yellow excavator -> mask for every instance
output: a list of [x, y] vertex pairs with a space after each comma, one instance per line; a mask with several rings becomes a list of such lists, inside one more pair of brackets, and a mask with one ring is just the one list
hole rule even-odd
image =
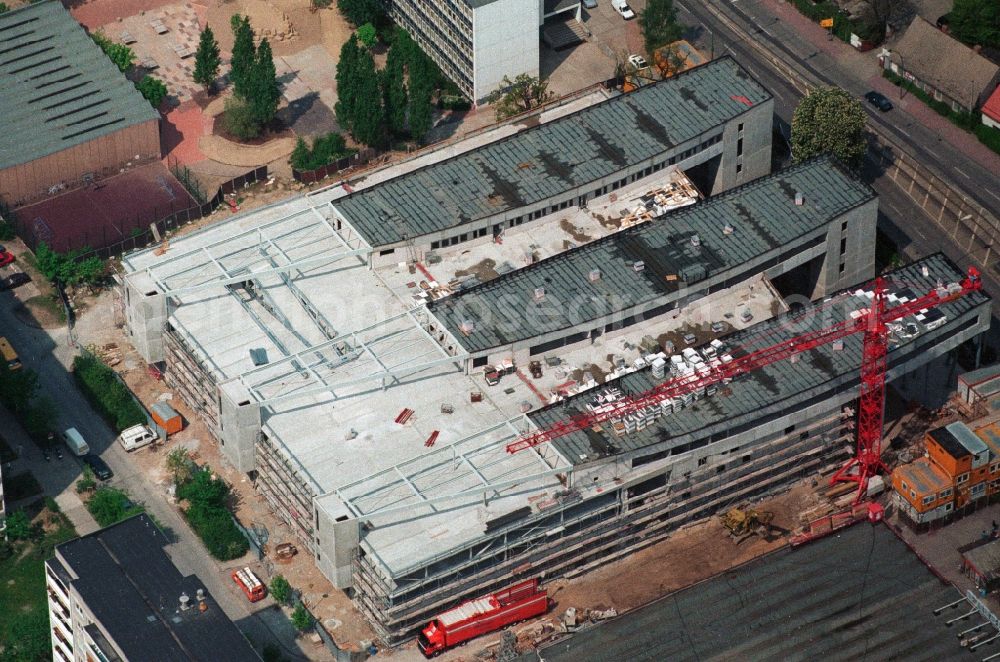
[[767, 534], [773, 518], [773, 513], [765, 511], [760, 511], [750, 508], [733, 508], [720, 516], [722, 523], [729, 531], [732, 537], [738, 542], [754, 534], [763, 536]]

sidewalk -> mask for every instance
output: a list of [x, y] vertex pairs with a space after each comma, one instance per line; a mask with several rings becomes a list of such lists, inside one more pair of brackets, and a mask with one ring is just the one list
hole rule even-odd
[[43, 496], [53, 496], [62, 511], [69, 519], [80, 536], [96, 531], [100, 528], [75, 491], [75, 483], [82, 473], [81, 466], [68, 450], [63, 450], [63, 457], [60, 461], [52, 453], [50, 461], [45, 461], [40, 450], [10, 413], [4, 408], [0, 406], [0, 419], [11, 422], [3, 430], [4, 438], [13, 450], [20, 453], [19, 457], [8, 465], [4, 465], [4, 474], [16, 475], [29, 470], [43, 488], [43, 495], [27, 498], [20, 501], [6, 504], [8, 514]]
[[[877, 55], [882, 48], [863, 53], [833, 37], [798, 11], [793, 5], [783, 0], [753, 0], [739, 3], [738, 7], [751, 16], [756, 24], [777, 40], [787, 44], [804, 43], [821, 53], [829, 57], [846, 73], [853, 77], [859, 85], [882, 93], [919, 122], [994, 174], [1000, 172], [1000, 156], [978, 141], [976, 136], [957, 127], [912, 95], [901, 96], [901, 89], [882, 77]], [[885, 118], [891, 121], [893, 110]]]

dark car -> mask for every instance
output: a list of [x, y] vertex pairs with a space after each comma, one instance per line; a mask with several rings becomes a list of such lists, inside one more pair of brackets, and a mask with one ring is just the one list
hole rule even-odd
[[8, 277], [0, 279], [0, 291], [14, 289], [31, 281], [31, 279], [29, 275], [23, 272], [17, 272]]
[[893, 109], [893, 105], [889, 99], [880, 93], [873, 91], [869, 91], [864, 97], [869, 104], [883, 112], [886, 112]]
[[96, 477], [101, 480], [108, 480], [113, 476], [113, 472], [107, 464], [99, 457], [95, 455], [88, 454], [81, 457], [84, 464], [90, 467]]

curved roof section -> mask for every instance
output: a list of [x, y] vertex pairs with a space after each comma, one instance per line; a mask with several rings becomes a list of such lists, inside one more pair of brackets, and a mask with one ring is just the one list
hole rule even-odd
[[465, 223], [526, 206], [605, 177], [698, 136], [748, 111], [747, 100], [752, 106], [770, 99], [771, 95], [728, 55], [626, 95], [619, 95], [568, 116], [527, 129], [493, 143], [359, 191], [336, 201], [333, 205], [372, 246], [384, 246], [460, 226]]
[[3, 90], [0, 94], [0, 114], [4, 129], [0, 136], [0, 169], [29, 162], [133, 125], [159, 118], [158, 114], [86, 33], [60, 2], [50, 1], [32, 4], [0, 15], [0, 77], [3, 81]]
[[[781, 361], [759, 369], [729, 384], [722, 390], [670, 415], [662, 416], [645, 429], [618, 437], [609, 432], [596, 432], [590, 429], [569, 434], [551, 442], [571, 463], [589, 462], [601, 456], [634, 451], [651, 446], [678, 448], [699, 440], [704, 442], [719, 424], [724, 423], [728, 434], [733, 434], [744, 426], [758, 425], [770, 416], [779, 415], [813, 401], [818, 388], [825, 394], [846, 380], [856, 385], [860, 378], [861, 336], [855, 334], [845, 338], [843, 351], [837, 351], [829, 344], [804, 352], [798, 362]], [[849, 312], [870, 306], [870, 300], [853, 294], [853, 290], [834, 295], [834, 315], [786, 314], [722, 338], [736, 353], [758, 349], [848, 318]], [[939, 252], [885, 276], [891, 289], [907, 287], [920, 294], [931, 291], [937, 284], [961, 281], [965, 274]], [[985, 292], [976, 292], [937, 307], [948, 318], [947, 323], [935, 332], [922, 330], [912, 338], [891, 343], [888, 358], [889, 369], [923, 351], [927, 336], [948, 334], [954, 319], [991, 300]], [[530, 419], [541, 429], [582, 412], [595, 393], [592, 389], [529, 414]], [[641, 393], [659, 384], [648, 368], [625, 375], [611, 383], [626, 393]], [[922, 274], [921, 267], [928, 267], [928, 276]], [[912, 316], [902, 321], [913, 322]]]
[[[450, 330], [468, 352], [475, 352], [526, 340], [595, 320], [640, 305], [649, 306], [686, 284], [691, 285], [719, 273], [736, 268], [779, 247], [793, 247], [795, 241], [819, 230], [846, 212], [875, 198], [874, 192], [826, 156], [751, 182], [695, 205], [676, 210], [650, 222], [608, 236], [427, 305], [430, 311]], [[475, 329], [467, 336], [459, 330], [464, 320], [472, 321]], [[592, 283], [587, 276], [593, 268], [601, 271], [600, 279]], [[535, 288], [545, 288], [544, 301], [534, 301]], [[804, 194], [804, 205], [795, 205], [796, 191]], [[637, 261], [644, 261], [644, 269], [638, 273], [632, 266]], [[693, 246], [691, 238], [697, 233], [700, 246]], [[730, 235], [723, 232], [727, 224], [734, 230]]]

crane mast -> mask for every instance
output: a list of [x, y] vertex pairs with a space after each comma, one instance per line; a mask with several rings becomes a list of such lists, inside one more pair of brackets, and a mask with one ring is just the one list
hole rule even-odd
[[578, 414], [521, 437], [505, 447], [508, 453], [515, 453], [610, 420], [617, 419], [652, 406], [657, 406], [664, 400], [683, 396], [720, 382], [731, 380], [739, 376], [845, 337], [860, 333], [863, 340], [856, 454], [832, 478], [833, 482], [858, 482], [858, 501], [864, 497], [869, 479], [886, 468], [881, 459], [881, 446], [884, 410], [889, 323], [954, 300], [981, 289], [980, 273], [973, 267], [968, 270], [966, 278], [957, 286], [936, 288], [918, 299], [886, 308], [886, 282], [880, 277], [875, 280], [871, 306], [860, 315], [817, 331], [812, 331], [747, 354], [713, 367], [709, 371], [667, 379], [650, 390], [595, 407], [593, 411]]

